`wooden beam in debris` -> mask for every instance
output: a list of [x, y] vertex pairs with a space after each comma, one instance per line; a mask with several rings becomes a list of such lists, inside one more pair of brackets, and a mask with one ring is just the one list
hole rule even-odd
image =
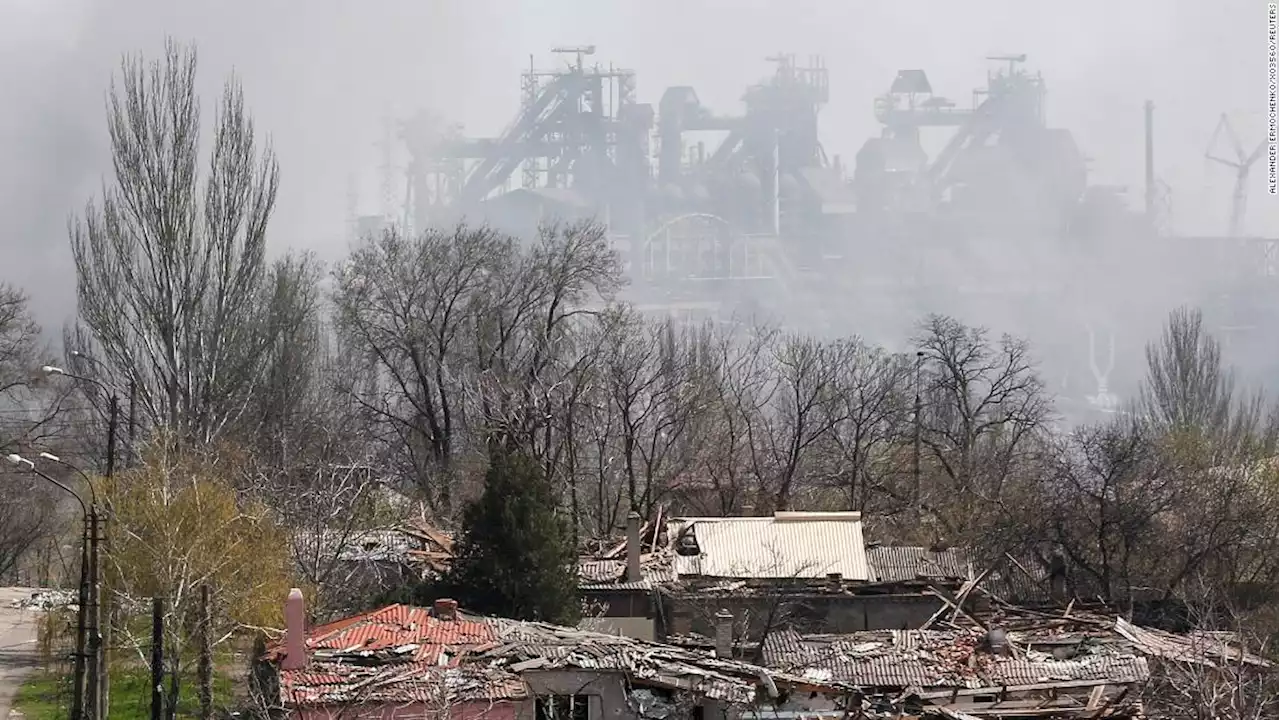
[[[954, 618], [957, 614], [964, 617], [975, 625], [985, 631], [989, 629], [986, 625], [974, 617], [964, 611], [958, 603], [946, 591], [941, 589], [934, 585], [930, 585], [929, 590], [941, 599], [948, 606], [954, 611], [952, 617]], [[933, 623], [936, 618], [930, 618], [929, 624]]]
[[1105, 680], [1076, 680], [1074, 681], [1065, 681], [1038, 683], [1025, 685], [995, 686], [976, 688], [948, 689], [916, 693], [915, 696], [923, 700], [927, 700], [982, 695], [996, 695], [1002, 692], [1011, 693], [1072, 689], [1073, 688], [1091, 688], [1098, 685], [1116, 684]]
[[954, 608], [949, 622], [954, 622], [964, 603], [968, 596], [976, 586], [984, 580], [991, 571], [991, 568], [988, 568], [976, 577], [965, 582], [957, 595], [955, 608]]
[[1086, 708], [1091, 710], [1097, 708], [1103, 696], [1105, 690], [1105, 686], [1099, 685], [1092, 690], [1087, 703]]
[[1091, 713], [1087, 718], [1094, 719], [1099, 718], [1111, 714], [1111, 709], [1120, 703], [1129, 693], [1133, 686], [1132, 685], [1121, 688], [1120, 692], [1108, 699], [1106, 702]]
[[664, 508], [663, 506], [659, 506], [656, 520], [653, 524], [652, 535], [652, 539], [650, 545], [650, 553], [656, 552], [663, 520]]
[[1001, 708], [987, 710], [974, 708], [967, 706], [961, 705], [948, 708], [958, 712], [977, 717], [998, 717], [1005, 716], [1028, 717], [1052, 717], [1057, 716], [1078, 717], [1085, 709], [1078, 706], [1068, 706], [1037, 709]]

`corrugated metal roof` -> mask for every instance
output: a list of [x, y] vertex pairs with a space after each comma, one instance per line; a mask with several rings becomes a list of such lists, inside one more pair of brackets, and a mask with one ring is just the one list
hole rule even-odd
[[874, 546], [866, 548], [867, 559], [876, 581], [883, 582], [905, 582], [924, 578], [958, 580], [969, 579], [972, 574], [972, 567], [965, 552], [955, 548], [939, 551], [917, 546]]
[[973, 688], [1035, 684], [1044, 682], [1097, 681], [1119, 684], [1145, 681], [1149, 674], [1145, 659], [1118, 648], [1103, 648], [1065, 660], [1048, 659], [1042, 655], [1035, 657], [1000, 657], [978, 649], [980, 635], [966, 631], [931, 631], [911, 630], [865, 632], [836, 635], [801, 635], [792, 631], [774, 633], [767, 639], [763, 648], [765, 664], [819, 680], [842, 682], [865, 687], [926, 688]]
[[677, 577], [686, 575], [727, 578], [776, 579], [812, 579], [838, 573], [848, 580], [867, 581], [872, 577], [867, 561], [860, 513], [790, 513], [780, 512], [771, 517], [674, 518], [668, 526], [668, 537], [673, 547], [678, 546], [682, 533], [691, 533], [697, 542], [699, 555], [675, 555], [674, 567]]
[[674, 579], [670, 552], [665, 551], [654, 553], [646, 553], [641, 556], [641, 581], [626, 582], [626, 560], [604, 559], [585, 559], [580, 561], [578, 569], [579, 590], [649, 590], [659, 584], [670, 582]]
[[1193, 636], [1175, 634], [1134, 625], [1121, 618], [1116, 618], [1114, 629], [1146, 654], [1167, 659], [1211, 666], [1250, 665], [1261, 667], [1270, 667], [1269, 661], [1240, 647], [1238, 638], [1228, 634], [1223, 637], [1206, 637], [1202, 634]]

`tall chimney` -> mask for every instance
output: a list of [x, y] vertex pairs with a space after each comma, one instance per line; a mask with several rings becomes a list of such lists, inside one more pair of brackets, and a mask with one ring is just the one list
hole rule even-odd
[[436, 599], [433, 606], [434, 615], [438, 620], [447, 621], [452, 621], [457, 619], [457, 612], [458, 604], [456, 600], [444, 598]]
[[1153, 117], [1154, 106], [1152, 101], [1148, 100], [1144, 103], [1144, 136], [1145, 142], [1144, 175], [1145, 182], [1144, 195], [1145, 215], [1149, 228], [1155, 230], [1155, 193], [1154, 160]]
[[626, 582], [637, 582], [641, 580], [641, 570], [640, 566], [641, 552], [640, 527], [640, 515], [634, 510], [627, 515], [626, 542]]
[[715, 615], [715, 651], [717, 658], [732, 659], [732, 645], [734, 616], [726, 609], [722, 609]]
[[285, 638], [285, 656], [280, 667], [285, 670], [303, 669], [307, 665], [306, 647], [305, 610], [303, 594], [300, 589], [294, 588], [289, 591], [285, 606], [286, 633]]
[[1056, 602], [1060, 602], [1066, 600], [1066, 559], [1060, 550], [1055, 550], [1050, 558], [1049, 577], [1051, 598]]

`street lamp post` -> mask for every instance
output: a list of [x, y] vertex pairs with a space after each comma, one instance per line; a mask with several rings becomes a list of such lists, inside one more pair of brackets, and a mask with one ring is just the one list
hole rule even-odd
[[[89, 527], [91, 558], [88, 582], [89, 589], [88, 638], [88, 655], [86, 680], [87, 694], [91, 704], [88, 716], [96, 720], [102, 720], [105, 710], [102, 688], [105, 683], [105, 664], [103, 660], [101, 625], [100, 579], [98, 555], [98, 549], [102, 536], [102, 516], [95, 498], [92, 511], [89, 515]], [[115, 466], [115, 449], [119, 410], [118, 394], [101, 382], [94, 379], [72, 374], [59, 367], [45, 365], [40, 370], [47, 375], [63, 375], [75, 381], [93, 383], [109, 395], [105, 478], [113, 477]]]
[[108, 420], [105, 475], [108, 479], [113, 476], [115, 467], [115, 450], [119, 416], [119, 398], [117, 393], [112, 389], [98, 380], [70, 373], [59, 367], [46, 365], [40, 369], [45, 375], [61, 375], [76, 381], [90, 383], [95, 385], [108, 395]]
[[85, 616], [85, 634], [88, 642], [87, 679], [87, 695], [92, 705], [86, 716], [102, 720], [106, 717], [102, 701], [101, 682], [103, 670], [100, 593], [101, 577], [100, 547], [102, 536], [102, 508], [92, 481], [84, 471], [59, 457], [47, 452], [41, 452], [40, 457], [73, 470], [80, 475], [89, 491], [91, 500], [88, 511], [88, 570], [84, 588], [88, 595], [87, 609], [82, 609], [81, 613]]
[[[32, 461], [16, 454], [10, 454], [5, 458], [13, 465], [24, 468], [60, 488], [75, 498], [81, 508], [84, 527], [78, 599], [77, 640], [71, 720], [81, 720], [85, 718], [86, 677], [91, 678], [96, 666], [89, 668], [88, 657], [94, 650], [91, 643], [90, 651], [86, 653], [86, 637], [89, 633], [89, 623], [97, 614], [89, 612], [88, 605], [94, 600], [90, 588], [97, 576], [96, 567], [98, 561], [96, 523], [96, 495], [86, 475], [86, 480], [93, 498], [92, 504], [87, 506], [81, 496], [63, 483], [39, 470]], [[80, 471], [48, 453], [41, 453], [43, 457]]]

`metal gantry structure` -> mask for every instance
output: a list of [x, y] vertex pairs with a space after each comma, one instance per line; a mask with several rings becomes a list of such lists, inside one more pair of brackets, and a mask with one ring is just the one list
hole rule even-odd
[[[1241, 236], [1241, 226], [1246, 210], [1249, 174], [1252, 167], [1262, 156], [1267, 146], [1265, 138], [1250, 152], [1246, 152], [1226, 113], [1220, 117], [1205, 154], [1206, 159], [1232, 169], [1235, 174], [1227, 233], [1228, 237], [1236, 238]], [[1225, 157], [1220, 153], [1219, 146], [1222, 139], [1229, 143], [1229, 148], [1232, 152], [1232, 157]]]
[[[520, 109], [496, 138], [474, 138], [439, 118], [420, 117], [402, 125], [401, 136], [411, 156], [407, 192], [414, 228], [479, 220], [523, 236], [545, 220], [593, 217], [604, 222], [631, 275], [628, 300], [657, 313], [687, 319], [772, 317], [801, 332], [877, 334], [901, 330], [902, 318], [962, 306], [974, 313], [986, 308], [1032, 326], [1052, 312], [1075, 313], [1060, 326], [1078, 326], [1077, 314], [1097, 313], [1098, 282], [1120, 287], [1140, 281], [1132, 259], [1166, 242], [1197, 252], [1215, 241], [1184, 240], [1160, 231], [1169, 215], [1153, 167], [1152, 106], [1142, 107], [1147, 125], [1144, 201], [1136, 212], [1124, 198], [1125, 189], [1089, 184], [1087, 160], [1069, 130], [1052, 127], [1046, 110], [1047, 84], [1042, 74], [1029, 70], [1026, 55], [990, 56], [991, 70], [966, 107], [936, 93], [923, 69], [902, 69], [870, 108], [881, 128], [847, 165], [824, 150], [817, 121], [830, 96], [830, 73], [821, 58], [778, 54], [765, 59], [773, 71], [744, 91], [738, 111], [712, 110], [689, 85], [665, 88], [654, 105], [640, 100], [635, 71], [599, 62], [595, 46], [555, 47], [556, 68], [539, 70], [532, 61], [520, 78]], [[1250, 156], [1239, 153], [1234, 160], [1218, 159], [1244, 176]], [[929, 156], [924, 137], [941, 132], [941, 151]]]

